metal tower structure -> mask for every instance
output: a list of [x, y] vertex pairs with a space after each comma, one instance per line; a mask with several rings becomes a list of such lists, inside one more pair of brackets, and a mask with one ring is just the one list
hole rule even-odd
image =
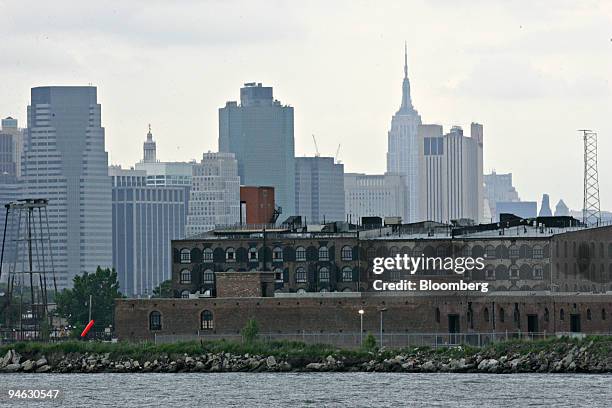
[[583, 213], [583, 223], [588, 226], [600, 226], [601, 220], [598, 177], [597, 154], [597, 133], [587, 129], [578, 130], [583, 133], [584, 147], [584, 184]]
[[8, 287], [4, 303], [0, 305], [0, 313], [4, 312], [6, 325], [12, 329], [16, 340], [41, 338], [41, 324], [49, 322], [49, 307], [48, 288], [51, 287], [57, 295], [57, 285], [54, 268], [51, 246], [47, 208], [48, 200], [44, 199], [25, 199], [5, 204], [6, 212], [4, 230], [3, 234], [4, 238], [0, 258], [0, 281], [4, 272], [4, 266], [5, 254], [12, 253], [7, 269], [7, 279]]

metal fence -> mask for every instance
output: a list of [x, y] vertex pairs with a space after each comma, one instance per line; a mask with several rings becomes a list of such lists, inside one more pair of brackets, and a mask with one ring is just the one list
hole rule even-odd
[[[584, 333], [549, 333], [543, 332], [539, 333], [527, 332], [492, 332], [488, 333], [382, 333], [382, 346], [393, 348], [428, 346], [433, 348], [465, 345], [480, 347], [496, 342], [505, 341], [514, 339], [531, 340], [565, 336], [570, 337], [585, 337]], [[347, 348], [356, 348], [360, 346], [366, 335], [358, 332], [344, 333], [312, 333], [304, 332], [295, 334], [265, 333], [259, 335], [259, 339], [263, 341], [296, 341], [308, 344], [323, 344]], [[155, 344], [185, 341], [210, 341], [215, 340], [242, 341], [240, 334], [231, 334], [227, 335], [215, 334], [194, 333], [194, 334], [171, 335], [155, 334]], [[377, 345], [381, 345], [381, 334], [374, 334]], [[612, 336], [612, 333], [598, 333], [598, 335]]]
[[[76, 340], [73, 331], [61, 329], [53, 329], [45, 333], [43, 333], [35, 329], [0, 329], [0, 345], [17, 342], [28, 341], [57, 342], [72, 340]], [[90, 331], [84, 340], [90, 340], [111, 341], [113, 336], [111, 332], [96, 332]]]

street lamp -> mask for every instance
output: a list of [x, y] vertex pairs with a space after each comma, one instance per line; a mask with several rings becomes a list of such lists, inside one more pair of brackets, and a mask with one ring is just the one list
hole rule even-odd
[[385, 308], [383, 308], [379, 310], [380, 312], [380, 346], [382, 349], [383, 345], [383, 313], [387, 311], [389, 309]]
[[360, 309], [358, 312], [360, 316], [360, 345], [363, 346], [363, 317], [364, 313], [365, 313], [363, 309]]

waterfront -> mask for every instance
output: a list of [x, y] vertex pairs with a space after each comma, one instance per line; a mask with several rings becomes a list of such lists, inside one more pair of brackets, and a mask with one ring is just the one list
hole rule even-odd
[[48, 407], [60, 405], [49, 401], [36, 403], [7, 403], [6, 389], [60, 389], [64, 395], [61, 407], [94, 406], [157, 406], [163, 403], [174, 407], [212, 406], [227, 407], [343, 406], [360, 407], [385, 406], [452, 406], [456, 407], [539, 406], [572, 407], [577, 406], [606, 407], [612, 399], [612, 375], [563, 374], [515, 374], [509, 375], [473, 374], [371, 373], [223, 373], [131, 374], [112, 373], [102, 374], [2, 374], [0, 406]]

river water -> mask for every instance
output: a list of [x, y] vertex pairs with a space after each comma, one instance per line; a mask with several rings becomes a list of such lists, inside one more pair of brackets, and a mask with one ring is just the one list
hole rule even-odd
[[[365, 373], [265, 373], [159, 374], [0, 374], [0, 406], [46, 407], [55, 406], [78, 407], [133, 407], [166, 406], [170, 408], [207, 406], [220, 407], [374, 407], [378, 406], [491, 407], [503, 406], [514, 407], [542, 406], [567, 407], [612, 407], [612, 375], [552, 374], [515, 374], [509, 375], [455, 374]], [[7, 400], [8, 389], [60, 389], [61, 400], [40, 402]]]

